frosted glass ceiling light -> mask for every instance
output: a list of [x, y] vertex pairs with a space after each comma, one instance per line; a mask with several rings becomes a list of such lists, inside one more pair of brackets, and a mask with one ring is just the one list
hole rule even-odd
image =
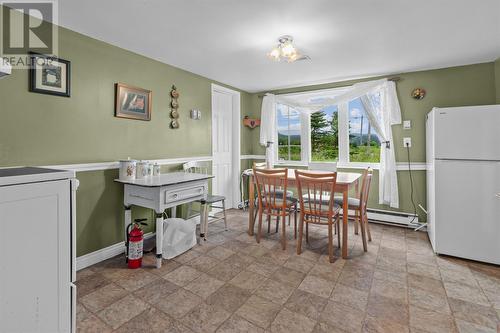
[[268, 53], [268, 57], [273, 60], [276, 61], [280, 61], [281, 52], [279, 48], [278, 47], [274, 47], [272, 51]]
[[276, 61], [280, 61], [281, 58], [284, 58], [288, 63], [294, 62], [298, 60], [310, 60], [310, 57], [306, 55], [301, 55], [293, 44], [293, 36], [285, 35], [277, 39], [279, 44], [268, 53], [268, 57]]

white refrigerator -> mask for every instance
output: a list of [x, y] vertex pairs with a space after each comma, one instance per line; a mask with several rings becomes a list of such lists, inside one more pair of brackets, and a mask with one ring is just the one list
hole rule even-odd
[[427, 190], [428, 225], [427, 229], [433, 249], [437, 253], [500, 265], [500, 105], [463, 107], [435, 108], [427, 115], [426, 126]]
[[64, 333], [75, 332], [76, 295], [75, 278], [75, 193], [78, 186], [78, 182], [73, 171], [68, 171], [29, 167], [0, 169], [0, 332], [18, 333], [37, 332]]

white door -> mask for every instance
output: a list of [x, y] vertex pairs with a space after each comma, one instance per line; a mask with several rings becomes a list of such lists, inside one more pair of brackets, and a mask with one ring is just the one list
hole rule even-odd
[[442, 254], [446, 254], [463, 258], [487, 262], [496, 264], [500, 264], [500, 162], [474, 161], [462, 161], [438, 160], [435, 164], [435, 226], [435, 251]]
[[212, 95], [212, 136], [213, 158], [213, 174], [215, 177], [212, 181], [212, 193], [216, 195], [222, 195], [226, 197], [226, 207], [231, 207], [233, 200], [233, 140], [233, 112], [233, 95], [223, 91], [213, 90]]
[[71, 224], [70, 197], [70, 182], [65, 180], [19, 185], [0, 187], [0, 252], [2, 256], [0, 263], [0, 332], [69, 332], [71, 323]]

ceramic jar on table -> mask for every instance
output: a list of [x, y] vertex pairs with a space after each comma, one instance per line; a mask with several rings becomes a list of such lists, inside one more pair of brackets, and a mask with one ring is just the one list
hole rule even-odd
[[138, 161], [129, 159], [127, 160], [121, 160], [119, 161], [120, 165], [119, 172], [119, 179], [122, 180], [134, 180], [136, 177], [136, 166], [137, 162]]
[[156, 177], [160, 175], [160, 165], [158, 163], [154, 163], [153, 168], [153, 176]]
[[138, 163], [137, 161], [137, 166], [136, 179], [143, 179], [149, 176], [150, 172], [152, 172], [150, 168], [150, 163], [146, 161], [139, 161]]

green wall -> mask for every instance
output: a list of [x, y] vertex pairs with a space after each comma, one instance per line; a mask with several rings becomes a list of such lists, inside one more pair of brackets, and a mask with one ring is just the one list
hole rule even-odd
[[496, 103], [499, 104], [500, 104], [500, 58], [496, 60], [494, 64], [495, 68], [495, 79], [496, 97]]
[[[499, 92], [500, 82], [500, 60], [495, 63], [487, 63], [425, 71], [405, 73], [394, 75], [402, 78], [396, 84], [403, 120], [411, 120], [412, 126], [411, 130], [404, 130], [401, 125], [393, 126], [393, 135], [396, 148], [396, 162], [407, 162], [407, 152], [402, 143], [403, 137], [412, 136], [412, 146], [410, 153], [412, 162], [425, 162], [425, 115], [434, 107], [460, 106], [471, 105], [494, 104]], [[399, 211], [412, 212], [413, 208], [410, 198], [410, 187], [408, 171], [398, 171], [400, 206]], [[271, 91], [276, 94], [281, 94], [331, 88], [351, 85], [358, 82], [376, 79], [376, 78], [357, 80]], [[413, 171], [415, 204], [421, 203], [426, 208], [426, 200], [425, 171]], [[389, 210], [390, 206], [378, 205], [378, 173], [376, 170], [370, 196], [370, 207]], [[427, 93], [423, 100], [414, 100], [410, 95], [412, 90], [417, 87], [424, 88]], [[258, 132], [253, 135], [253, 154], [264, 154], [265, 150], [258, 144]], [[263, 93], [253, 95], [250, 101], [254, 108], [260, 109], [261, 99], [257, 96]], [[425, 213], [418, 211], [420, 220], [426, 221]], [[495, 92], [495, 70], [497, 78], [497, 96]], [[355, 172], [360, 170], [349, 170]]]
[[[28, 92], [28, 70], [14, 70], [12, 75], [0, 80], [0, 167], [24, 165], [44, 165], [86, 163], [109, 161], [130, 157], [138, 159], [157, 159], [211, 155], [211, 80], [156, 61], [65, 29], [59, 28], [59, 57], [71, 61], [71, 97], [67, 98], [33, 93]], [[123, 187], [113, 182], [117, 175], [117, 170], [77, 172], [80, 186], [77, 196], [77, 252], [78, 256], [112, 245], [123, 239]], [[114, 117], [114, 85], [117, 81], [152, 90], [152, 121], [138, 121]], [[173, 83], [180, 90], [180, 129], [174, 130], [169, 128], [169, 93]], [[242, 126], [241, 154], [248, 154], [252, 152], [251, 130]], [[251, 94], [241, 91], [241, 116], [247, 114], [250, 107]], [[189, 111], [192, 107], [202, 110], [202, 119], [197, 121], [189, 119]], [[149, 210], [133, 208], [133, 216], [144, 216], [152, 220], [152, 214]]]

